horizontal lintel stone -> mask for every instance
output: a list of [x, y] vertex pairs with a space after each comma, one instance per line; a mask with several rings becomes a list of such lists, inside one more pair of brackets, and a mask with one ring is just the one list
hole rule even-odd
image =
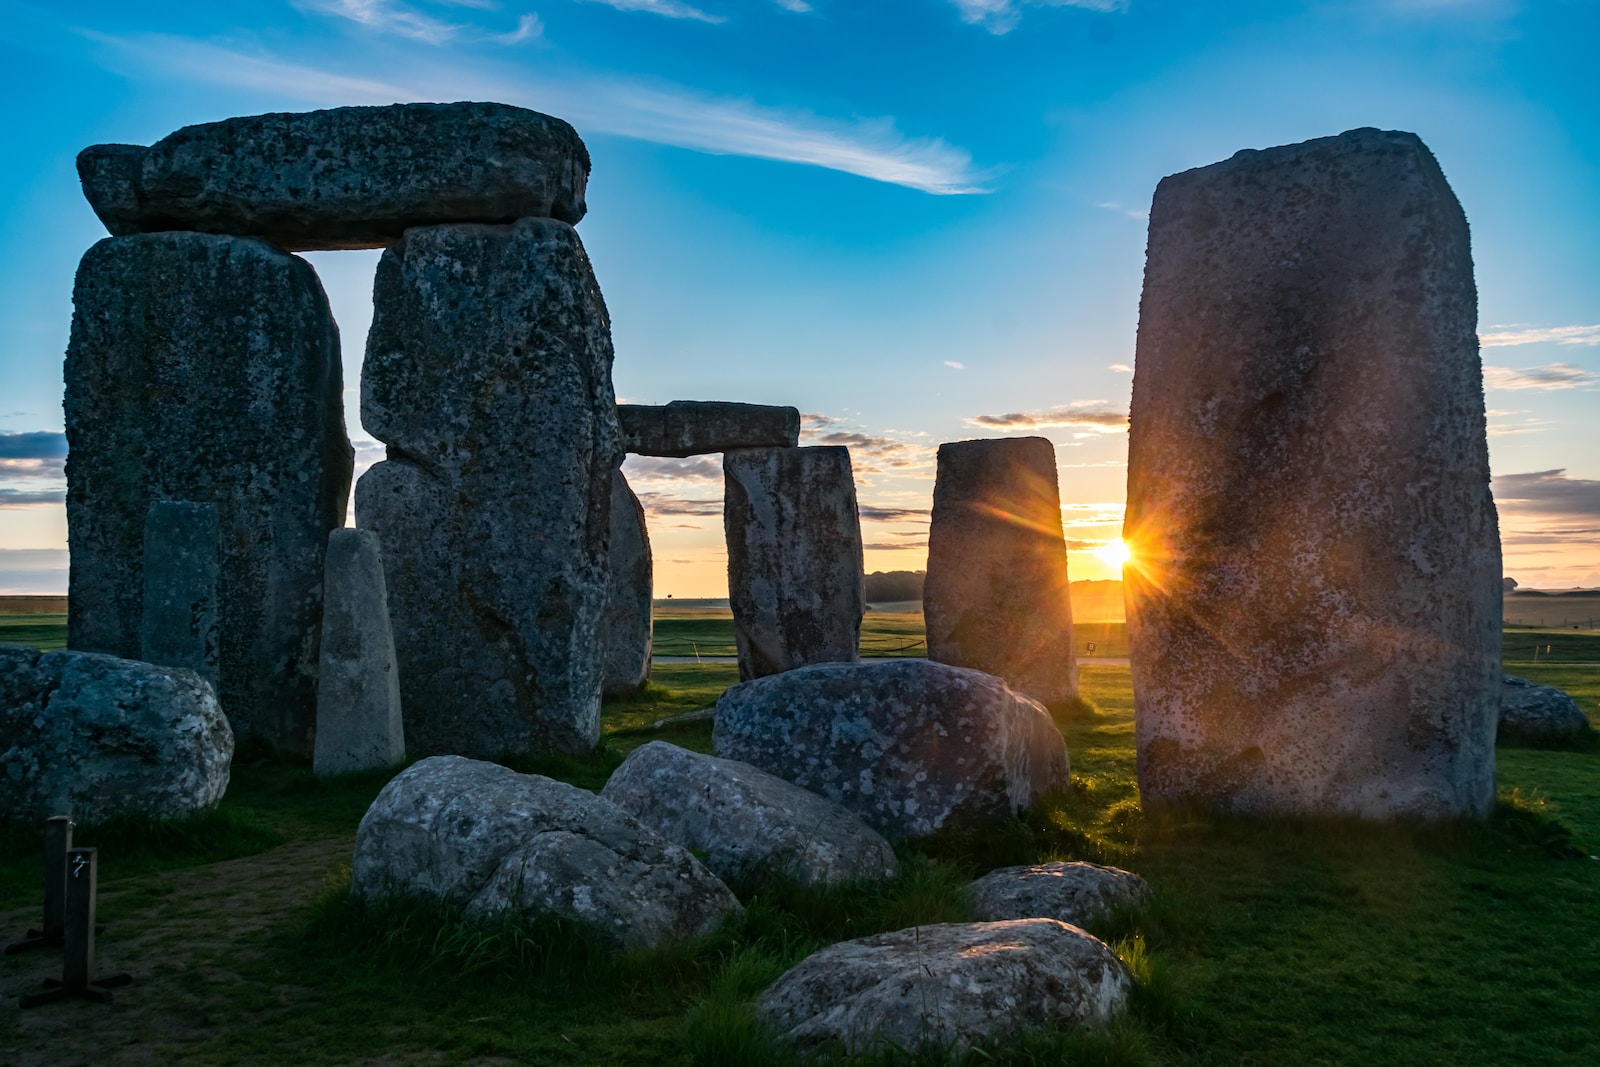
[[626, 452], [639, 455], [680, 458], [744, 448], [795, 447], [798, 443], [800, 420], [797, 407], [714, 401], [674, 401], [664, 405], [618, 404], [618, 414]]

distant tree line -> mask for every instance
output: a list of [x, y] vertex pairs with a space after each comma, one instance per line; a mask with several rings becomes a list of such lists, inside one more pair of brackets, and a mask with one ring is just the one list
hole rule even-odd
[[865, 577], [865, 595], [868, 602], [920, 601], [923, 597], [925, 571], [909, 571], [872, 572]]

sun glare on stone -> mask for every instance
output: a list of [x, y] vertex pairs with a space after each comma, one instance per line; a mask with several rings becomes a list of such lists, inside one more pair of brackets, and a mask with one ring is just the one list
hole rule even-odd
[[1093, 552], [1111, 567], [1119, 569], [1132, 558], [1132, 553], [1124, 540], [1119, 538], [1110, 541]]

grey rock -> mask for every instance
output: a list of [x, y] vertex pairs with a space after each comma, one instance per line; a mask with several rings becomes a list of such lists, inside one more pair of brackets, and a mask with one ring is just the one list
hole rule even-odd
[[945, 827], [975, 826], [1030, 806], [1043, 794], [1069, 781], [1068, 751], [1059, 731], [1042, 705], [1009, 689], [1001, 679], [973, 670], [910, 659], [812, 666], [733, 686], [718, 699], [713, 737], [716, 755], [746, 762], [850, 809], [890, 839], [926, 835]]
[[609, 318], [582, 245], [572, 227], [546, 219], [526, 219], [510, 226], [463, 225], [412, 229], [380, 259], [362, 385], [363, 424], [388, 447], [388, 458], [364, 474], [357, 488], [357, 525], [381, 536], [409, 749], [414, 752], [490, 756], [517, 751], [587, 751], [598, 739], [603, 642], [599, 630], [609, 591], [607, 552], [612, 476], [622, 457], [615, 417]]
[[46, 652], [0, 644], [0, 822], [33, 823], [54, 815], [69, 815], [83, 822], [98, 822], [114, 816], [140, 814], [163, 818], [191, 815], [215, 806], [225, 795], [235, 740], [209, 684], [194, 671], [95, 654], [63, 651]]
[[923, 602], [929, 659], [1001, 676], [1013, 689], [1046, 703], [1068, 702], [1078, 696], [1070, 589], [1053, 444], [1042, 437], [957, 441], [939, 446]]
[[1184, 803], [1237, 813], [1439, 818], [1486, 814], [1494, 803], [1494, 730], [1499, 693], [1501, 562], [1496, 512], [1490, 492], [1474, 281], [1466, 218], [1432, 155], [1414, 134], [1365, 129], [1295, 145], [1240, 153], [1228, 161], [1165, 178], [1154, 195], [1133, 383], [1125, 536], [1136, 555], [1126, 579], [1140, 783], [1145, 804]]
[[1149, 885], [1137, 875], [1124, 870], [1083, 862], [1053, 862], [1030, 866], [1016, 866], [997, 869], [972, 882], [968, 892], [972, 913], [981, 920], [996, 921], [1031, 918], [1050, 918], [1081, 927], [1121, 905], [1143, 905], [1153, 899]]
[[331, 531], [326, 554], [316, 734], [313, 749], [313, 772], [321, 776], [395, 765], [404, 758], [405, 746], [398, 670], [390, 626], [381, 545], [376, 535], [368, 531], [341, 528]]
[[847, 447], [829, 446], [798, 448], [765, 448], [726, 452], [724, 459], [725, 487], [724, 523], [728, 551], [729, 589], [741, 678], [747, 680], [821, 662], [855, 662], [858, 658], [860, 626], [865, 607], [862, 542], [850, 457]]
[[697, 855], [721, 879], [785, 877], [807, 885], [892, 878], [900, 870], [892, 846], [848, 809], [748, 764], [697, 753], [658, 740], [635, 749], [610, 777], [601, 794], [667, 839]]
[[289, 250], [372, 248], [393, 243], [408, 227], [462, 222], [507, 223], [528, 216], [552, 217], [575, 225], [584, 215], [589, 156], [575, 130], [560, 119], [505, 104], [461, 102], [339, 108], [303, 113], [271, 113], [185, 127], [150, 146], [98, 145], [83, 150], [77, 161], [84, 194], [112, 235], [178, 230], [258, 236]]
[[757, 1013], [787, 1042], [803, 1050], [838, 1050], [850, 1055], [895, 1049], [965, 1051], [974, 1041], [1007, 1037], [1025, 1026], [1104, 1025], [1122, 1010], [1133, 987], [1132, 975], [1107, 945], [1078, 928], [1046, 917], [1005, 922], [929, 925], [837, 943], [810, 956], [781, 977], [757, 999]]
[[1592, 728], [1588, 718], [1574, 698], [1560, 688], [1539, 684], [1513, 675], [1503, 675], [1498, 732], [1499, 739], [1530, 741], [1569, 740], [1585, 736]]
[[220, 691], [218, 605], [219, 563], [217, 510], [215, 504], [157, 500], [148, 510], [143, 535], [144, 580], [139, 659], [154, 664], [188, 668], [203, 677], [216, 693]]
[[609, 593], [601, 630], [605, 643], [602, 680], [602, 696], [621, 696], [636, 692], [649, 679], [653, 623], [652, 613], [653, 563], [644, 510], [620, 470], [612, 472], [609, 547]]
[[344, 523], [354, 456], [344, 428], [338, 334], [320, 284], [310, 265], [259, 240], [192, 233], [162, 233], [102, 240], [87, 252], [77, 273], [71, 341], [65, 363], [67, 514], [72, 549], [69, 585], [69, 647], [135, 659], [141, 652], [145, 517], [152, 503], [166, 499], [215, 504], [218, 526], [219, 697], [237, 737], [296, 752], [308, 752], [313, 731], [323, 555], [327, 532]]
[[513, 912], [549, 912], [590, 923], [625, 948], [643, 948], [705, 933], [742, 909], [729, 890], [686, 851], [666, 841], [613, 804], [581, 789], [541, 776], [519, 774], [501, 766], [454, 756], [423, 759], [390, 781], [360, 822], [352, 865], [352, 894], [373, 899], [394, 894], [437, 897], [472, 914], [489, 916]]
[[618, 404], [618, 417], [626, 452], [635, 454], [679, 458], [748, 448], [771, 447], [794, 447], [798, 442], [800, 419], [798, 408], [715, 401], [674, 401], [664, 405]]

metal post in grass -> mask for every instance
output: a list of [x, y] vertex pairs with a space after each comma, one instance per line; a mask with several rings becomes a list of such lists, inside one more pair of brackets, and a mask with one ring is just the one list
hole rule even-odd
[[62, 944], [67, 876], [67, 853], [71, 848], [72, 830], [75, 825], [69, 816], [52, 816], [45, 821], [44, 878], [44, 916], [42, 928], [28, 930], [25, 939], [6, 946], [4, 952], [8, 955], [45, 947], [56, 947]]
[[66, 856], [66, 877], [62, 939], [63, 955], [63, 975], [61, 980], [46, 980], [44, 989], [20, 998], [20, 1008], [32, 1008], [64, 999], [79, 998], [109, 1003], [113, 1000], [112, 988], [131, 983], [132, 977], [124, 973], [96, 980], [94, 973], [95, 954], [97, 870], [97, 850], [92, 848], [68, 849]]

